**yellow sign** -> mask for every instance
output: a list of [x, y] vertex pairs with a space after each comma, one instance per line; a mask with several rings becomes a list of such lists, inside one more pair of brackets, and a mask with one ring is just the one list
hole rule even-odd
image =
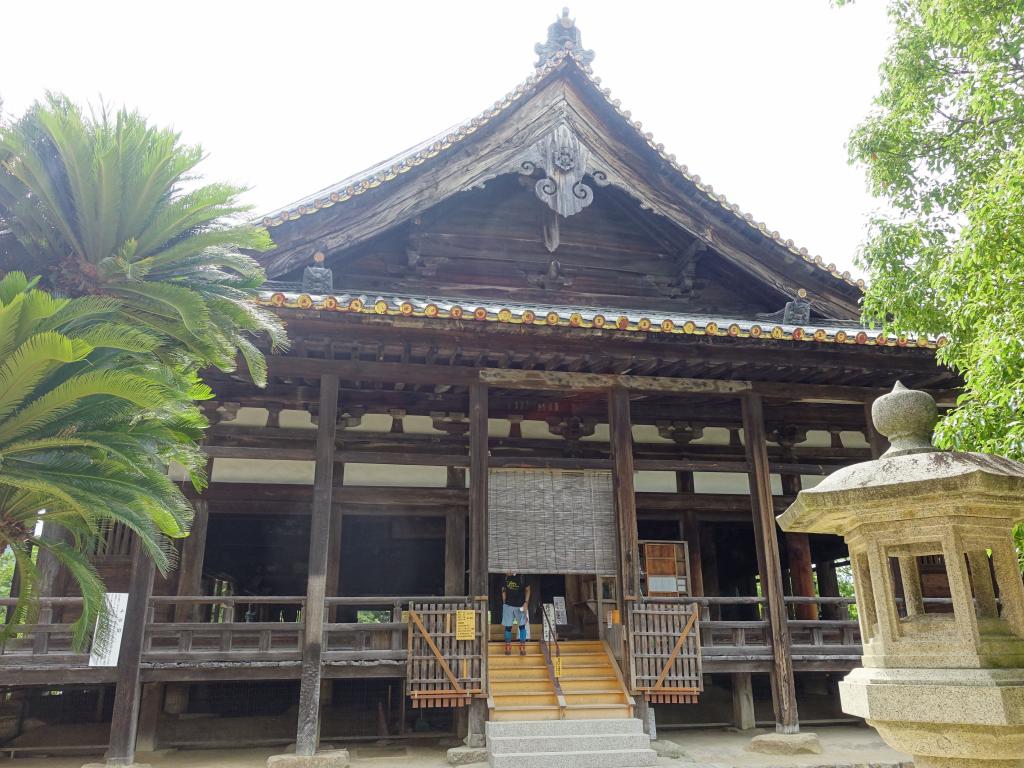
[[554, 676], [559, 679], [562, 675], [562, 659], [560, 656], [556, 656], [553, 660]]
[[476, 610], [458, 610], [456, 613], [456, 641], [470, 641], [475, 639], [476, 631]]

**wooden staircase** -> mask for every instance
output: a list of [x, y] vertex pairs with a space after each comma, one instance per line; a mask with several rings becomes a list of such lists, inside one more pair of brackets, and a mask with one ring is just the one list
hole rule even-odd
[[527, 642], [527, 656], [520, 656], [517, 642], [512, 643], [512, 655], [504, 656], [504, 642], [490, 642], [488, 649], [489, 716], [491, 721], [512, 721], [578, 719], [612, 719], [632, 717], [633, 704], [614, 661], [602, 641], [560, 641], [562, 674], [559, 680], [563, 695], [558, 695], [539, 642]]

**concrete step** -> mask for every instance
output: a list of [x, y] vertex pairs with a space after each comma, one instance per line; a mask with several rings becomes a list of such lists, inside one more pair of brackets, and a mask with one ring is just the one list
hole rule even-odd
[[650, 749], [618, 749], [614, 750], [570, 752], [534, 752], [489, 754], [489, 763], [492, 768], [637, 768], [654, 765], [658, 759], [656, 753]]
[[[649, 736], [641, 731], [637, 733], [604, 733], [581, 735], [520, 736], [489, 737], [487, 744], [492, 754], [539, 752], [551, 753], [558, 752], [577, 752], [615, 750], [648, 749], [650, 745]], [[561, 721], [574, 723], [578, 721]]]
[[595, 720], [577, 722], [563, 721], [545, 723], [521, 723], [509, 722], [495, 723], [489, 721], [486, 725], [487, 738], [520, 736], [525, 737], [609, 735], [643, 733], [642, 721], [637, 718]]
[[580, 704], [576, 704], [565, 707], [564, 718], [568, 720], [599, 719], [621, 718], [626, 719], [631, 718], [633, 713], [629, 705]]

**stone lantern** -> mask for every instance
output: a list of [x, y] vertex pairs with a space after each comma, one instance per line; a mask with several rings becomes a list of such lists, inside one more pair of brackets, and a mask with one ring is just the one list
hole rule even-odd
[[[877, 430], [890, 439], [891, 447], [881, 458], [840, 469], [815, 487], [804, 491], [777, 520], [784, 531], [841, 534], [849, 546], [864, 653], [863, 666], [852, 671], [839, 685], [843, 711], [866, 719], [893, 748], [914, 755], [918, 768], [1024, 768], [1024, 590], [1010, 531], [1015, 522], [1024, 519], [1024, 464], [986, 454], [938, 451], [930, 443], [937, 416], [935, 401], [926, 393], [897, 386], [874, 403], [871, 415]], [[951, 602], [922, 600], [922, 564], [930, 571], [945, 568]]]

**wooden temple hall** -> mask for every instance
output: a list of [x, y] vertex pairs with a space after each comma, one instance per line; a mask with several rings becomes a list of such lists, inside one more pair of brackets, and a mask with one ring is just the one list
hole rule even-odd
[[[839, 467], [879, 455], [885, 448], [865, 417], [872, 400], [901, 380], [949, 405], [959, 382], [934, 362], [940, 340], [889, 337], [858, 323], [862, 284], [772, 231], [678, 163], [602, 86], [572, 19], [553, 23], [532, 75], [473, 119], [263, 219], [277, 247], [261, 257], [271, 278], [259, 300], [286, 320], [293, 346], [269, 357], [270, 384], [259, 390], [244, 375], [211, 374], [210, 488], [194, 498], [195, 520], [176, 571], [162, 579], [117, 528], [96, 549], [94, 561], [113, 593], [128, 593], [117, 660], [72, 649], [68, 629], [79, 605], [58, 568], [44, 566], [42, 615], [0, 647], [0, 749], [14, 751], [110, 742], [111, 759], [156, 746], [289, 744], [305, 755], [321, 740], [451, 734], [479, 740], [485, 720], [657, 717], [657, 725], [776, 725], [782, 732], [841, 718], [835, 682], [860, 661], [860, 631], [845, 584], [849, 555], [838, 537], [781, 533], [774, 518], [796, 495]], [[528, 656], [503, 654], [500, 585], [506, 573], [520, 573], [530, 587]], [[925, 591], [942, 598], [942, 579], [925, 576]]]

